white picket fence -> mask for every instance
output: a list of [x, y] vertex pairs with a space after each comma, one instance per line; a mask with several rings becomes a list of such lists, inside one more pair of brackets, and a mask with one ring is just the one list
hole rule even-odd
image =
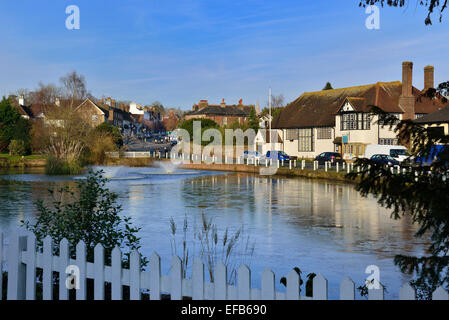
[[[105, 300], [105, 282], [111, 283], [111, 299], [122, 300], [122, 286], [130, 286], [130, 300], [140, 300], [142, 290], [149, 290], [150, 300], [160, 300], [163, 293], [170, 295], [170, 299], [177, 300], [187, 297], [198, 300], [328, 300], [328, 281], [319, 273], [313, 280], [313, 297], [300, 296], [298, 275], [293, 269], [287, 276], [287, 285], [285, 293], [275, 291], [275, 274], [268, 268], [262, 272], [260, 289], [251, 287], [251, 271], [246, 265], [240, 266], [237, 274], [238, 284], [234, 286], [228, 283], [226, 266], [219, 262], [215, 267], [214, 272], [215, 282], [205, 282], [205, 272], [203, 263], [198, 259], [193, 262], [192, 277], [188, 279], [183, 278], [182, 265], [180, 258], [176, 256], [172, 257], [169, 275], [161, 275], [161, 258], [155, 253], [150, 257], [149, 271], [141, 271], [141, 257], [137, 251], [131, 252], [129, 269], [122, 269], [122, 253], [118, 247], [112, 251], [110, 266], [105, 265], [104, 247], [97, 245], [94, 250], [94, 263], [86, 262], [86, 245], [81, 241], [76, 246], [76, 260], [69, 257], [69, 242], [64, 238], [60, 243], [60, 256], [53, 256], [53, 243], [50, 237], [44, 238], [43, 253], [36, 249], [36, 236], [29, 232], [19, 231], [11, 237], [7, 252], [7, 258], [4, 262], [3, 234], [0, 232], [0, 272], [6, 271], [2, 268], [6, 261], [8, 271], [7, 300], [36, 300], [36, 268], [43, 269], [42, 286], [44, 300], [53, 300], [53, 272], [58, 272], [62, 281], [59, 281], [59, 300], [66, 300], [70, 297], [66, 285], [67, 267], [73, 265], [79, 268], [79, 287], [76, 291], [76, 300], [85, 300], [87, 295], [86, 288], [86, 279], [94, 279], [94, 300]], [[355, 283], [349, 278], [345, 278], [340, 284], [340, 300], [355, 300]], [[406, 283], [400, 290], [399, 295], [400, 300], [415, 300], [415, 291]], [[368, 300], [384, 300], [384, 289], [369, 290]], [[441, 286], [433, 294], [433, 300], [449, 300], [449, 294]], [[0, 289], [2, 286], [2, 277], [0, 277]]]

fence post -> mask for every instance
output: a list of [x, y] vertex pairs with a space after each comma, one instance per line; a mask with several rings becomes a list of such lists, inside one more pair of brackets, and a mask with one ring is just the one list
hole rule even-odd
[[355, 300], [355, 283], [348, 277], [347, 277], [341, 282], [340, 287], [340, 300]]
[[328, 298], [328, 282], [320, 273], [313, 278], [313, 299], [316, 300], [327, 300]]
[[[26, 300], [35, 300], [36, 282], [36, 248], [37, 250], [36, 242], [36, 238], [34, 234], [30, 232], [27, 238], [27, 243], [26, 266]], [[2, 257], [1, 252], [0, 257]], [[0, 272], [1, 275], [1, 269]]]
[[141, 299], [140, 280], [140, 255], [137, 250], [133, 250], [131, 253], [130, 258], [130, 271], [129, 269], [130, 275], [130, 300], [139, 300]]
[[337, 161], [336, 166], [336, 171], [338, 174], [339, 170], [339, 164]]
[[26, 237], [19, 234], [19, 230], [16, 230], [14, 234], [12, 235], [8, 250], [8, 258], [7, 262], [8, 266], [7, 299], [10, 300], [21, 300], [25, 299], [26, 295], [25, 291], [26, 272], [26, 266], [22, 262], [20, 258], [21, 256], [21, 252], [26, 249]]
[[43, 300], [53, 300], [53, 242], [51, 236], [44, 237], [43, 247], [44, 245], [43, 252], [43, 284], [42, 282], [43, 290]]
[[192, 285], [193, 289], [192, 298], [194, 300], [204, 300], [204, 265], [201, 260], [197, 258], [194, 262], [193, 264], [192, 271]]
[[328, 170], [328, 163], [329, 162], [325, 161], [325, 172], [329, 171]]
[[97, 244], [94, 249], [94, 300], [104, 300], [105, 289], [104, 276], [104, 249], [101, 244]]
[[384, 300], [384, 287], [379, 283], [380, 288], [378, 289], [368, 289], [368, 300]]
[[70, 258], [69, 244], [67, 239], [63, 238], [60, 242], [59, 268], [59, 300], [68, 300], [68, 289], [66, 285], [66, 269], [69, 264]]
[[448, 292], [446, 292], [442, 286], [440, 286], [433, 292], [432, 296], [432, 300], [449, 300], [449, 296]]
[[225, 265], [220, 261], [215, 267], [214, 276], [214, 293], [215, 297], [213, 297], [217, 300], [225, 300], [228, 298], [227, 275], [227, 269]]
[[304, 170], [305, 168], [305, 160], [302, 160], [301, 169]]
[[170, 277], [171, 283], [170, 292], [171, 300], [181, 300], [182, 298], [182, 270], [181, 261], [179, 257], [177, 256], [173, 256], [171, 263]]
[[289, 161], [289, 168], [291, 171], [292, 167], [292, 163], [290, 159]]
[[399, 295], [399, 299], [402, 300], [415, 300], [416, 298], [416, 293], [414, 289], [409, 285], [411, 284], [406, 283], [400, 288]]
[[249, 268], [245, 265], [244, 264], [239, 267], [238, 272], [238, 300], [250, 300], [251, 296], [250, 297], [251, 287], [251, 274]]
[[155, 253], [154, 252], [150, 259], [150, 300], [160, 300], [161, 298], [161, 270], [160, 257]]
[[275, 276], [273, 272], [268, 268], [266, 268], [262, 273], [261, 294], [261, 299], [264, 300], [275, 300]]
[[122, 275], [122, 254], [120, 249], [117, 245], [112, 251], [111, 260], [111, 300], [122, 300], [122, 285], [121, 281]]
[[76, 260], [77, 268], [78, 266], [80, 272], [79, 276], [79, 280], [75, 279], [79, 281], [79, 286], [80, 286], [78, 290], [76, 290], [76, 299], [79, 300], [86, 300], [87, 297], [86, 292], [86, 284], [87, 286], [86, 273], [87, 269], [86, 262], [86, 247], [85, 243], [81, 239], [76, 246]]
[[300, 291], [299, 282], [299, 277], [298, 273], [294, 270], [292, 270], [288, 273], [287, 278], [287, 279], [286, 300], [299, 300], [300, 294], [299, 289]]

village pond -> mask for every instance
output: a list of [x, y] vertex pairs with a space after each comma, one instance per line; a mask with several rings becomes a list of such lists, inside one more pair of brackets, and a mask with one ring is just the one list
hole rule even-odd
[[[249, 264], [252, 271], [253, 286], [260, 288], [260, 274], [267, 266], [276, 273], [278, 290], [283, 290], [278, 280], [296, 266], [304, 272], [303, 277], [310, 272], [323, 274], [329, 280], [329, 298], [339, 298], [339, 282], [349, 275], [359, 287], [368, 275], [364, 270], [371, 264], [380, 268], [380, 282], [387, 286], [386, 298], [397, 298], [400, 286], [411, 279], [403, 275], [393, 263], [394, 256], [398, 254], [411, 255], [424, 254], [425, 241], [414, 237], [416, 229], [407, 219], [393, 220], [390, 216], [390, 210], [380, 207], [373, 197], [362, 198], [352, 184], [315, 180], [272, 177], [261, 177], [248, 174], [177, 170], [168, 172], [162, 168], [96, 167], [104, 170], [107, 177], [111, 178], [107, 186], [119, 195], [119, 201], [123, 209], [121, 214], [131, 216], [135, 224], [141, 228], [142, 246], [141, 253], [148, 257], [155, 251], [162, 257], [162, 272], [167, 274], [172, 253], [170, 221], [172, 217], [180, 230], [186, 217], [192, 228], [199, 225], [203, 213], [208, 217], [212, 217], [221, 234], [227, 226], [233, 232], [243, 226], [245, 236], [249, 236], [255, 247], [252, 257], [234, 257]], [[83, 177], [47, 176], [37, 171], [0, 172], [0, 229], [7, 237], [11, 230], [22, 220], [33, 219], [36, 214], [35, 201], [39, 199], [50, 200], [49, 191], [74, 182]], [[188, 237], [190, 252], [197, 255], [200, 249], [193, 244], [193, 228]]]

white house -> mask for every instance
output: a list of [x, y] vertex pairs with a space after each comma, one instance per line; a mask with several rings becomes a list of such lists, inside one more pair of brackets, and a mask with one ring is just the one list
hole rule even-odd
[[277, 129], [283, 142], [282, 150], [292, 156], [311, 158], [323, 152], [341, 152], [345, 158], [357, 157], [364, 153], [367, 144], [399, 144], [398, 140], [393, 128], [378, 123], [378, 117], [371, 110], [374, 105], [390, 115], [395, 115], [399, 120], [406, 119], [415, 119], [444, 107], [447, 103], [440, 98], [428, 98], [422, 95], [428, 89], [433, 87], [433, 67], [429, 66], [425, 67], [425, 88], [420, 90], [412, 86], [412, 78], [413, 62], [403, 62], [403, 80], [394, 82], [380, 82], [373, 84], [346, 88], [305, 93], [286, 107], [277, 118], [273, 120], [272, 128]]

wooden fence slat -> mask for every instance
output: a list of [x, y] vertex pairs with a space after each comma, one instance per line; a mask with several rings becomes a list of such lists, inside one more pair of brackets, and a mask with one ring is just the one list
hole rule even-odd
[[432, 296], [432, 300], [449, 300], [449, 293], [445, 291], [443, 287], [441, 286], [440, 286], [433, 292]]
[[122, 281], [122, 254], [120, 249], [117, 245], [112, 251], [111, 260], [111, 300], [122, 300], [123, 296]]
[[[0, 288], [3, 288], [3, 251], [3, 232], [0, 232], [0, 276]], [[2, 294], [3, 290], [0, 290], [0, 300], [4, 299], [3, 298]]]
[[340, 300], [355, 300], [355, 284], [352, 280], [351, 278], [347, 277], [341, 282], [340, 287]]
[[104, 300], [105, 294], [104, 271], [104, 249], [101, 244], [97, 244], [94, 249], [94, 300]]
[[287, 300], [299, 300], [300, 294], [299, 289], [300, 291], [299, 281], [299, 277], [298, 273], [294, 270], [291, 270], [288, 274], [286, 278], [287, 278], [287, 282], [286, 297]]
[[44, 238], [43, 245], [43, 284], [42, 282], [43, 290], [43, 300], [53, 300], [53, 243], [52, 239], [49, 235]]
[[131, 253], [130, 258], [130, 300], [140, 300], [141, 298], [140, 276], [140, 259], [141, 259], [140, 255], [137, 250], [133, 250]]
[[270, 268], [266, 268], [262, 273], [261, 294], [261, 299], [264, 300], [275, 300], [275, 276], [273, 272]]
[[87, 265], [86, 260], [87, 256], [86, 247], [85, 243], [81, 239], [76, 246], [76, 264], [79, 269], [79, 279], [75, 279], [76, 283], [80, 286], [76, 289], [76, 300], [86, 300], [87, 296], [86, 294], [87, 276], [86, 278], [87, 272]]
[[313, 299], [316, 300], [327, 300], [328, 298], [328, 284], [327, 279], [325, 279], [323, 275], [319, 274], [313, 278]]
[[177, 256], [173, 256], [172, 260], [171, 261], [170, 280], [171, 280], [170, 284], [170, 288], [171, 300], [181, 300], [182, 298], [182, 272], [181, 259]]
[[215, 299], [218, 300], [224, 300], [228, 299], [228, 295], [227, 274], [227, 269], [225, 265], [221, 262], [220, 262], [215, 266], [214, 275]]
[[399, 293], [399, 299], [402, 300], [416, 300], [416, 293], [414, 289], [410, 284], [406, 283], [400, 288]]
[[67, 239], [63, 238], [60, 242], [60, 246], [59, 267], [59, 300], [68, 300], [68, 289], [66, 283], [67, 274], [66, 271], [68, 265], [69, 267], [70, 263], [70, 257], [69, 244]]
[[26, 295], [25, 291], [26, 287], [26, 266], [20, 261], [21, 251], [25, 250], [26, 246], [26, 237], [20, 236], [18, 230], [9, 238], [11, 239], [8, 248], [8, 256], [7, 263], [8, 267], [7, 298], [9, 300], [21, 300], [25, 299]]
[[195, 300], [203, 300], [204, 298], [204, 265], [200, 259], [195, 259], [192, 269], [192, 279], [193, 285], [192, 283], [193, 288], [192, 299]]
[[149, 269], [150, 275], [150, 300], [160, 300], [161, 298], [161, 268], [160, 257], [156, 253], [152, 253], [154, 254], [150, 257], [150, 271]]
[[249, 268], [244, 264], [239, 267], [238, 272], [238, 300], [250, 300], [251, 298], [251, 274]]
[[30, 232], [27, 237], [27, 255], [26, 278], [26, 300], [35, 300], [36, 296], [36, 251], [37, 247], [36, 242], [36, 238], [34, 234]]
[[368, 300], [384, 300], [384, 287], [379, 283], [380, 288], [378, 289], [368, 289]]

